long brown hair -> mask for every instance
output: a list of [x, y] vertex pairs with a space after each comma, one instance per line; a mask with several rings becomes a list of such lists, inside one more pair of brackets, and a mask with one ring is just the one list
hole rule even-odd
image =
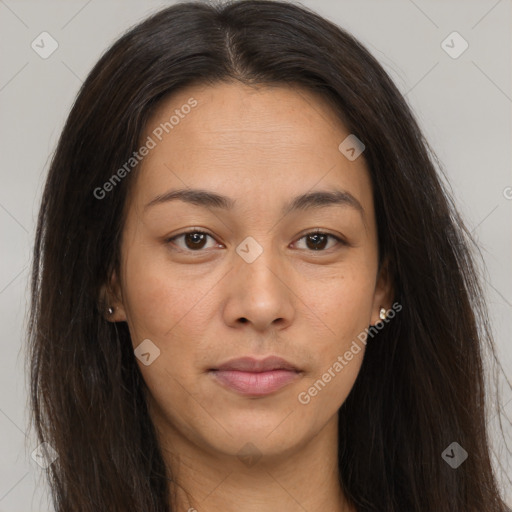
[[[48, 173], [39, 215], [33, 258], [30, 319], [28, 332], [32, 421], [40, 442], [47, 441], [60, 455], [47, 471], [56, 512], [117, 511], [161, 512], [175, 510], [168, 493], [172, 476], [167, 470], [144, 399], [144, 382], [136, 363], [127, 325], [105, 322], [99, 291], [118, 267], [125, 200], [136, 168], [100, 200], [94, 193], [136, 152], [148, 117], [168, 94], [193, 84], [212, 84], [233, 79], [248, 84], [285, 84], [309, 88], [328, 100], [344, 125], [366, 145], [364, 154], [373, 183], [380, 261], [387, 261], [394, 280], [395, 299], [404, 309], [370, 341], [356, 383], [339, 412], [339, 473], [344, 492], [360, 511], [391, 512], [505, 512], [489, 456], [482, 350], [484, 344], [494, 350], [492, 335], [472, 251], [475, 245], [437, 171], [441, 168], [399, 91], [374, 57], [350, 34], [304, 7], [280, 1], [244, 0], [222, 4], [180, 3], [162, 10], [128, 31], [102, 56], [83, 84], [64, 127]], [[442, 453], [455, 440], [470, 456], [455, 470], [443, 460]]]

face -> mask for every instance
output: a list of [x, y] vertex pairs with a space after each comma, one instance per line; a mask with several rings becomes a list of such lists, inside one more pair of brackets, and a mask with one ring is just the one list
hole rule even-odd
[[[158, 430], [167, 432], [177, 444], [192, 446], [211, 455], [230, 456], [249, 446], [269, 457], [291, 452], [311, 440], [329, 424], [335, 433], [337, 412], [351, 390], [360, 369], [365, 346], [357, 337], [368, 325], [378, 322], [379, 307], [390, 308], [390, 292], [385, 275], [378, 275], [378, 246], [371, 183], [363, 155], [350, 161], [337, 147], [350, 134], [321, 99], [309, 92], [283, 85], [250, 87], [233, 82], [215, 85], [190, 87], [167, 99], [149, 121], [142, 141], [150, 148], [138, 166], [127, 204], [121, 251], [121, 271], [112, 278], [113, 321], [127, 321], [147, 390], [151, 413]], [[268, 355], [285, 360], [270, 360], [258, 366]]]

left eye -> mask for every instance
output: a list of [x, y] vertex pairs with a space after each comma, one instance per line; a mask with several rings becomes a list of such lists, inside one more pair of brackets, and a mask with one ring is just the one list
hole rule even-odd
[[[193, 251], [197, 252], [205, 247], [207, 238], [208, 237], [214, 240], [212, 236], [207, 233], [202, 231], [194, 230], [177, 235], [167, 240], [167, 242], [173, 242], [179, 239], [183, 238], [185, 243], [185, 247], [175, 244], [181, 249]], [[331, 234], [318, 231], [313, 231], [299, 238], [298, 241], [305, 239], [306, 241], [306, 248], [313, 251], [325, 251], [329, 239], [333, 240], [338, 243], [344, 245], [344, 241], [338, 237]]]
[[298, 240], [306, 239], [306, 244], [307, 248], [313, 251], [323, 251], [327, 248], [325, 247], [328, 243], [328, 239], [334, 240], [339, 244], [344, 244], [343, 240], [338, 237], [331, 234], [319, 231], [315, 231], [305, 235]]

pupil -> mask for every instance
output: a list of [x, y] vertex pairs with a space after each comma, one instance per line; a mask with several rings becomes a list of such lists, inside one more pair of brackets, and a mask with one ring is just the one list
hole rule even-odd
[[318, 241], [319, 238], [323, 238], [324, 243], [326, 239], [326, 236], [324, 235], [317, 234], [315, 235], [311, 235], [309, 236], [309, 240], [317, 240], [313, 242], [314, 244], [312, 248], [313, 250], [317, 250], [322, 248], [326, 245], [325, 244], [321, 244], [321, 246], [317, 245]]
[[204, 240], [205, 235], [200, 233], [188, 233], [186, 239], [188, 241], [192, 241], [192, 244], [193, 248], [197, 248], [201, 246], [202, 248], [201, 244]]

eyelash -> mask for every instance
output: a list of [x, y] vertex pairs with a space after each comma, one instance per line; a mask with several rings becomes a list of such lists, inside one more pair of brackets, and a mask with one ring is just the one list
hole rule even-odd
[[[314, 235], [325, 235], [335, 240], [340, 246], [346, 246], [349, 244], [342, 239], [330, 233], [325, 232], [319, 229], [317, 229], [309, 232], [300, 237], [298, 240], [301, 240], [309, 236]], [[214, 237], [208, 233], [199, 229], [191, 228], [191, 229], [174, 236], [165, 240], [166, 243], [173, 244], [175, 240], [188, 234], [203, 234], [208, 236], [214, 239]], [[196, 253], [200, 253], [205, 251], [202, 249], [195, 250], [187, 249], [177, 248], [185, 252]], [[314, 250], [307, 250], [312, 253], [319, 252], [327, 252], [331, 249], [321, 249], [316, 251]]]

